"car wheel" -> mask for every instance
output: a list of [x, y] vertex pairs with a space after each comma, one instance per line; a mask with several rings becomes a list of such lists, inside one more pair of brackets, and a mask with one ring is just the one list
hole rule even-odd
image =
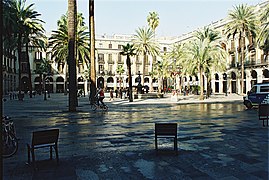
[[251, 103], [252, 102], [247, 101], [249, 102], [246, 102], [245, 106], [249, 109], [251, 109], [253, 107]]

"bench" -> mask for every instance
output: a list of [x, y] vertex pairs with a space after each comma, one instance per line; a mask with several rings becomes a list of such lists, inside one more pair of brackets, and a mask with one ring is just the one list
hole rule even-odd
[[267, 121], [267, 125], [268, 127], [269, 113], [269, 104], [259, 104], [259, 108], [258, 112], [259, 120], [263, 120], [263, 126], [265, 126], [264, 122], [265, 120]]
[[30, 164], [30, 155], [32, 155], [32, 163], [35, 164], [35, 149], [50, 147], [50, 159], [52, 159], [52, 148], [54, 148], [56, 156], [57, 162], [57, 163], [59, 162], [58, 151], [58, 145], [59, 129], [48, 129], [50, 130], [34, 131], [32, 135], [32, 140], [31, 144], [27, 144], [28, 154], [28, 164]]
[[176, 154], [178, 153], [177, 142], [177, 123], [155, 123], [155, 149], [157, 154], [158, 152], [158, 138], [173, 138], [174, 142], [174, 150], [176, 153]]

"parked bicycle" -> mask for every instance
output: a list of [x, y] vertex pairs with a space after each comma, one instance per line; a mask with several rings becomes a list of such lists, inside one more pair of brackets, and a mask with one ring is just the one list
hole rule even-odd
[[107, 111], [108, 110], [108, 106], [104, 104], [104, 106], [101, 102], [99, 105], [95, 102], [92, 104], [91, 103], [91, 108], [94, 112], [95, 111], [98, 109], [102, 109], [100, 110]]
[[11, 121], [11, 118], [7, 116], [3, 116], [5, 117], [2, 117], [2, 145], [3, 143], [2, 150], [2, 157], [6, 158], [9, 157], [10, 157], [16, 153], [18, 149], [18, 140], [16, 136], [16, 133], [14, 123], [12, 119]]

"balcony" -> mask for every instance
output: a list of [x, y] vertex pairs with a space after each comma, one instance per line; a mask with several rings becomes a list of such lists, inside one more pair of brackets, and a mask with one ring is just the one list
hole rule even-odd
[[120, 64], [124, 64], [125, 63], [121, 60], [117, 60], [119, 61], [116, 63]]
[[112, 60], [108, 60], [108, 64], [114, 64], [114, 61]]
[[98, 59], [98, 63], [101, 64], [105, 64], [105, 63], [104, 59]]

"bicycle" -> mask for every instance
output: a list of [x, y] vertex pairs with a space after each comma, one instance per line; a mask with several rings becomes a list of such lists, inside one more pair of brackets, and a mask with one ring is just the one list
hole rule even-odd
[[2, 145], [3, 143], [2, 150], [2, 157], [6, 158], [9, 157], [13, 156], [17, 151], [18, 149], [18, 140], [16, 136], [15, 127], [13, 122], [10, 117], [6, 116], [5, 116], [3, 117], [2, 118]]
[[107, 111], [108, 110], [108, 106], [104, 104], [104, 106], [101, 102], [99, 105], [95, 102], [92, 104], [91, 103], [91, 108], [94, 112], [95, 111], [98, 109], [102, 109], [100, 110]]

